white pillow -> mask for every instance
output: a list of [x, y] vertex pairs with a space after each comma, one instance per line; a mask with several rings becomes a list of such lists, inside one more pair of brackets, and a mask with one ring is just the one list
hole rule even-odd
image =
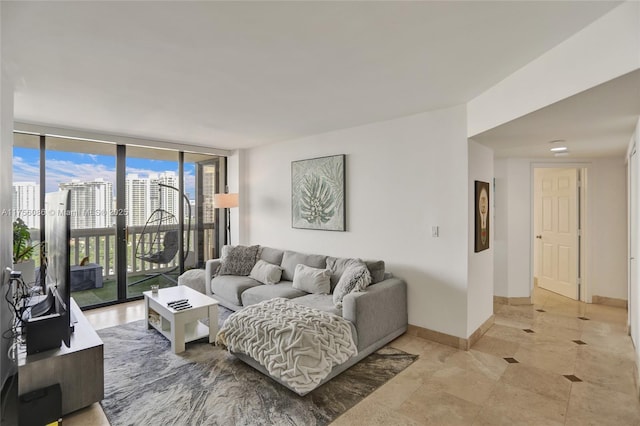
[[352, 292], [363, 291], [371, 282], [372, 278], [368, 268], [362, 261], [350, 264], [344, 271], [333, 292], [333, 301], [336, 306], [341, 307], [344, 296]]
[[303, 264], [296, 264], [292, 287], [309, 293], [318, 294], [329, 294], [331, 289], [330, 286], [330, 280], [331, 272], [327, 269], [320, 269], [307, 266]]
[[263, 260], [258, 260], [250, 272], [249, 277], [254, 279], [264, 284], [275, 284], [281, 281], [282, 269], [280, 266], [269, 263]]

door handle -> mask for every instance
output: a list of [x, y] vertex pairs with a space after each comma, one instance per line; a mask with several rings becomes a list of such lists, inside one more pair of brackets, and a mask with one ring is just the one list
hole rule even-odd
[[537, 240], [538, 239], [542, 239], [542, 236], [540, 235], [536, 235]]

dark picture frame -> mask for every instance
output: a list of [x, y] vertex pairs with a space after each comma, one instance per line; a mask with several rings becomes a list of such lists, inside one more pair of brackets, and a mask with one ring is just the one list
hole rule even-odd
[[475, 253], [480, 252], [489, 248], [490, 244], [490, 189], [489, 182], [475, 181], [475, 195], [474, 199], [475, 221]]
[[336, 155], [296, 161], [291, 162], [291, 186], [292, 228], [337, 231], [346, 231], [345, 190], [345, 154]]

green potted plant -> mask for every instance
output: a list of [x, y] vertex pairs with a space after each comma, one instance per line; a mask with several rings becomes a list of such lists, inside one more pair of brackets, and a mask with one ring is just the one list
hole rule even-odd
[[22, 276], [25, 283], [33, 283], [35, 280], [35, 261], [32, 257], [37, 245], [33, 245], [29, 228], [22, 219], [18, 218], [13, 223], [13, 271], [22, 271]]

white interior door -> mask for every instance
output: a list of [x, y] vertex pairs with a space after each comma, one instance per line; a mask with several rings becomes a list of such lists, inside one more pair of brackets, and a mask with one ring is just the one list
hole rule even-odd
[[540, 185], [536, 192], [536, 214], [538, 223], [536, 227], [536, 235], [539, 255], [538, 286], [576, 300], [579, 300], [578, 285], [578, 200], [577, 193], [578, 169], [542, 169], [540, 179], [536, 179], [536, 184]]

